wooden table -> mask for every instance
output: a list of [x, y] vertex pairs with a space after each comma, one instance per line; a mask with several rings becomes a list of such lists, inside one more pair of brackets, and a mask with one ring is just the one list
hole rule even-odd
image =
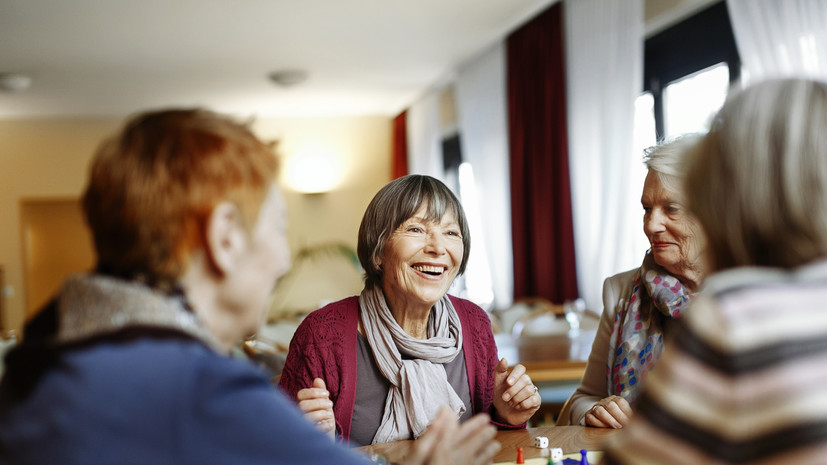
[[531, 420], [531, 425], [548, 425], [553, 424], [564, 403], [577, 387], [583, 375], [597, 328], [590, 328], [559, 334], [550, 334], [539, 336], [527, 336], [515, 337], [507, 333], [494, 333], [500, 359], [505, 357], [511, 366], [520, 363], [526, 367], [526, 371], [534, 384], [538, 386], [542, 400], [541, 408]]
[[535, 436], [546, 436], [549, 440], [549, 447], [561, 447], [564, 454], [578, 453], [582, 448], [590, 451], [603, 450], [605, 442], [611, 435], [619, 431], [614, 429], [577, 426], [557, 426], [550, 427], [527, 428], [523, 430], [509, 431], [498, 431], [496, 438], [501, 444], [501, 451], [494, 457], [494, 462], [501, 462], [514, 461], [516, 457], [516, 447], [522, 447], [524, 451], [524, 458], [528, 459], [541, 456], [543, 450], [533, 447]]
[[[494, 458], [494, 462], [506, 462], [516, 460], [516, 447], [523, 447], [525, 459], [540, 457], [542, 450], [533, 447], [534, 437], [543, 435], [549, 439], [549, 447], [561, 447], [564, 454], [576, 453], [582, 449], [591, 450], [602, 450], [607, 439], [619, 430], [578, 426], [557, 426], [551, 427], [528, 428], [521, 430], [497, 431], [496, 439], [501, 445], [501, 449]], [[360, 447], [359, 449], [366, 453], [372, 449], [374, 453], [378, 454], [395, 463], [404, 461], [415, 441], [406, 440], [377, 445]]]
[[523, 364], [532, 380], [536, 382], [557, 381], [579, 381], [585, 369], [592, 342], [595, 336], [595, 330], [582, 330], [575, 333], [541, 336], [532, 336], [515, 338], [508, 334], [496, 334], [495, 338], [500, 358], [505, 357], [512, 366], [518, 363]]
[[564, 360], [560, 361], [528, 362], [522, 362], [526, 368], [526, 372], [531, 378], [533, 382], [537, 383], [563, 381], [579, 381], [584, 373], [586, 365], [586, 361], [573, 361]]

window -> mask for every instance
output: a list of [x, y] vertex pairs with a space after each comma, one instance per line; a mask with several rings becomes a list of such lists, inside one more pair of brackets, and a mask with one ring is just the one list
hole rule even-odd
[[[636, 99], [635, 106], [635, 119], [634, 123], [635, 131], [633, 145], [634, 143], [634, 153], [639, 154], [641, 159], [645, 149], [656, 144], [657, 140], [655, 125], [654, 100], [653, 96], [651, 92], [645, 92]], [[639, 185], [643, 186], [643, 178], [644, 174], [640, 179]]]
[[696, 132], [704, 132], [708, 130], [712, 119], [725, 101], [729, 86], [729, 70], [726, 63], [720, 63], [672, 82], [666, 86], [663, 92], [664, 120], [664, 138], [670, 139], [682, 134]]
[[490, 273], [490, 267], [485, 250], [481, 245], [485, 240], [485, 234], [480, 216], [483, 211], [476, 193], [476, 184], [471, 163], [465, 162], [458, 167], [459, 189], [461, 201], [465, 210], [472, 236], [478, 245], [471, 248], [469, 260], [475, 266], [467, 266], [465, 274], [465, 292], [463, 296], [484, 308], [488, 308], [493, 302], [494, 298]]
[[459, 135], [455, 133], [445, 137], [442, 141], [443, 164], [446, 185], [458, 196], [465, 212], [472, 238], [477, 246], [471, 248], [468, 265], [464, 275], [457, 278], [451, 289], [451, 293], [470, 300], [485, 309], [490, 307], [494, 299], [488, 259], [484, 247], [480, 245], [485, 242], [485, 236], [480, 216], [483, 211], [476, 193], [473, 170], [470, 163], [463, 161], [462, 150]]
[[[740, 77], [740, 62], [725, 2], [720, 2], [647, 39], [645, 46], [644, 87], [645, 93], [641, 98], [651, 102], [651, 116], [654, 120], [655, 140], [663, 141], [685, 133], [706, 131], [711, 119], [724, 102], [730, 85], [738, 81]], [[649, 110], [641, 108], [642, 102], [638, 102], [638, 124], [652, 125], [646, 121], [644, 113]]]

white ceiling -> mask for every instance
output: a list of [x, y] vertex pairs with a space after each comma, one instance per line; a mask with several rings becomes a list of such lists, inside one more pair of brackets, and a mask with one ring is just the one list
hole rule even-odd
[[[122, 116], [146, 108], [176, 105], [198, 105], [224, 112], [250, 116], [301, 116], [374, 114], [395, 115], [432, 85], [446, 79], [464, 63], [499, 40], [555, 0], [0, 0], [0, 72], [21, 72], [34, 78], [30, 90], [18, 93], [0, 93], [0, 118], [87, 116]], [[295, 68], [307, 70], [310, 76], [303, 84], [282, 89], [266, 79], [269, 72]]]

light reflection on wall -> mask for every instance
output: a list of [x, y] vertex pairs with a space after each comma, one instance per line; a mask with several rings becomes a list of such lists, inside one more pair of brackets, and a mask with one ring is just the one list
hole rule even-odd
[[285, 164], [286, 181], [291, 188], [301, 193], [323, 193], [332, 190], [341, 183], [344, 171], [342, 161], [332, 149], [319, 146], [309, 146], [298, 149], [286, 159]]

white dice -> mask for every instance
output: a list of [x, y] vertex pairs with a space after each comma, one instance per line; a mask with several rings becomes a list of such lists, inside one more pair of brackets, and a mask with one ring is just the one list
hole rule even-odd
[[534, 438], [534, 446], [537, 448], [547, 448], [549, 443], [547, 437], [542, 436], [538, 436]]
[[550, 457], [551, 461], [555, 463], [558, 462], [562, 461], [563, 457], [563, 453], [562, 448], [551, 448], [550, 451]]

